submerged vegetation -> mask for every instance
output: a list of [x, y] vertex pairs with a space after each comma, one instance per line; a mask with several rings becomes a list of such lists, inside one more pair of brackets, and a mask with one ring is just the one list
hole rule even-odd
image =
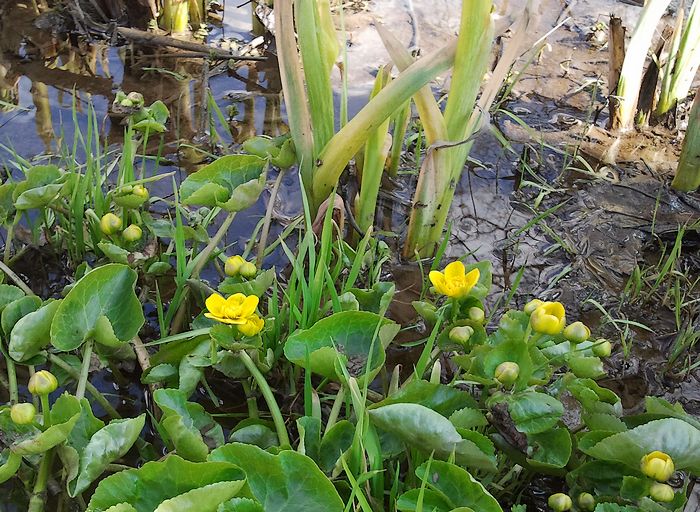
[[[582, 175], [606, 189], [632, 187], [606, 177], [614, 166], [582, 156], [582, 142], [565, 152], [546, 143], [517, 146], [498, 127], [498, 118], [527, 125], [509, 105], [524, 73], [547, 51], [547, 34], [535, 32], [535, 11], [528, 6], [506, 30], [496, 29], [494, 5], [488, 0], [463, 1], [457, 39], [426, 56], [413, 53], [385, 26], [376, 30], [392, 62], [378, 68], [367, 103], [351, 116], [344, 6], [322, 0], [277, 1], [273, 15], [279, 77], [266, 79], [267, 107], [263, 135], [258, 135], [247, 95], [242, 123], [235, 103], [223, 110], [206, 84], [193, 93], [183, 77], [186, 63], [147, 69], [180, 83], [178, 104], [128, 88], [110, 96], [109, 123], [119, 131], [118, 144], [109, 144], [93, 97], [84, 103], [73, 90], [70, 119], [44, 154], [24, 156], [9, 143], [3, 149], [6, 178], [0, 186], [0, 220], [6, 236], [0, 268], [0, 389], [0, 478], [8, 507], [29, 511], [82, 510], [93, 512], [237, 511], [596, 512], [691, 512], [700, 473], [700, 423], [697, 406], [686, 409], [662, 388], [648, 386], [629, 403], [626, 368], [645, 363], [635, 346], [673, 326], [659, 365], [642, 368], [697, 394], [700, 287], [697, 217], [676, 215], [679, 202], [694, 204], [698, 195], [670, 191], [659, 179], [653, 182], [649, 238], [656, 250], [641, 249], [629, 268], [613, 268], [614, 282], [567, 230], [574, 198], [590, 202]], [[449, 214], [461, 206], [460, 180], [488, 167], [472, 154], [482, 135], [492, 136], [517, 167], [513, 195], [528, 210], [521, 225], [493, 244], [501, 260], [486, 257], [455, 236]], [[233, 70], [248, 57], [190, 40], [216, 11], [209, 2], [168, 0], [149, 6], [152, 35], [203, 62], [205, 82], [211, 65]], [[693, 37], [697, 23], [694, 3], [686, 23], [680, 10], [661, 87], [657, 116], [683, 107], [695, 70]], [[651, 44], [636, 43], [662, 16], [669, 2], [650, 0], [634, 33], [618, 85], [618, 116], [635, 117], [625, 91], [642, 84], [642, 65]], [[686, 192], [698, 187], [696, 100], [673, 186]], [[128, 2], [74, 2], [70, 8], [78, 36], [96, 36], [93, 20], [121, 10], [129, 20]], [[535, 278], [516, 255], [526, 251], [524, 236], [539, 229], [549, 244], [531, 253], [541, 271]], [[382, 196], [406, 186], [401, 221], [383, 211]], [[295, 214], [285, 216], [279, 198], [283, 179], [293, 182]], [[187, 104], [196, 94], [204, 111], [194, 132]], [[48, 95], [35, 103], [37, 129], [47, 133], [45, 110]], [[430, 85], [451, 68], [451, 81], [437, 100]], [[174, 131], [179, 166], [191, 172], [167, 171]], [[615, 267], [622, 244], [605, 246], [608, 267]], [[45, 284], [37, 276], [45, 253], [53, 277]], [[2, 96], [9, 112], [19, 108], [12, 88]], [[602, 290], [582, 277], [587, 267], [607, 287]], [[282, 95], [287, 119], [272, 121]], [[543, 172], [548, 158], [558, 165], [555, 179]], [[581, 280], [566, 288], [561, 284], [570, 273]], [[40, 1], [34, 10], [57, 14]], [[228, 235], [237, 228], [245, 233], [233, 242]], [[603, 202], [584, 208], [603, 211]]]

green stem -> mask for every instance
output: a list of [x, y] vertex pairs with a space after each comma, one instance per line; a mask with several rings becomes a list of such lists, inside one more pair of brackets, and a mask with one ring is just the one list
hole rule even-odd
[[7, 369], [10, 404], [13, 405], [19, 402], [19, 397], [17, 381], [16, 368], [15, 364], [7, 352], [2, 344], [0, 344], [0, 349], [5, 359]]
[[262, 267], [269, 230], [273, 213], [274, 206], [281, 182], [285, 172], [284, 170], [280, 170], [271, 192], [267, 210], [257, 249], [256, 265], [259, 269]]
[[252, 394], [252, 390], [250, 385], [247, 380], [242, 380], [241, 382], [246, 398], [248, 408], [249, 418], [259, 418], [259, 412], [256, 399]]
[[12, 243], [14, 234], [14, 230], [15, 226], [19, 221], [21, 217], [21, 212], [17, 212], [15, 216], [12, 224], [8, 227], [5, 245], [4, 255], [3, 262], [7, 265], [10, 260]]
[[33, 291], [20, 279], [18, 275], [11, 270], [5, 263], [0, 261], [0, 270], [6, 274], [18, 287], [22, 289], [26, 295], [31, 296], [35, 295]]
[[32, 494], [29, 503], [27, 511], [30, 512], [43, 512], [46, 501], [45, 493], [48, 480], [53, 461], [53, 448], [44, 453], [42, 458]]
[[49, 398], [47, 394], [44, 394], [40, 396], [42, 416], [43, 425], [44, 429], [50, 428], [52, 423], [51, 418], [49, 402]]
[[337, 393], [330, 413], [326, 424], [325, 433], [327, 434], [331, 428], [335, 425], [340, 412], [345, 401], [345, 395], [346, 391], [344, 385], [341, 384], [341, 386]]
[[[86, 389], [93, 397], [97, 402], [107, 413], [111, 418], [120, 418], [121, 416], [112, 406], [109, 402], [96, 387], [89, 382], [86, 382]], [[49, 354], [49, 358], [52, 363], [58, 366], [68, 373], [73, 378], [77, 380], [80, 378], [80, 373], [73, 367], [64, 361], [58, 356], [54, 354]]]
[[190, 276], [192, 278], [198, 278], [199, 273], [208, 261], [210, 255], [227, 232], [229, 227], [234, 219], [237, 212], [230, 212], [224, 220], [214, 236], [211, 239], [209, 243], [201, 253], [196, 257], [193, 269]]
[[244, 351], [240, 351], [238, 355], [255, 380], [268, 406], [269, 411], [272, 416], [280, 443], [282, 449], [290, 449], [291, 445], [282, 414], [267, 381], [248, 354]]
[[83, 360], [75, 395], [79, 400], [83, 398], [85, 394], [86, 386], [88, 379], [91, 357], [93, 348], [94, 340], [88, 340], [85, 344], [83, 355]]

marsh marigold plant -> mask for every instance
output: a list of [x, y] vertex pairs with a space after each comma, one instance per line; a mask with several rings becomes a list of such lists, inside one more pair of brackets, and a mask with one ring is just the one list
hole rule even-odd
[[429, 272], [429, 278], [437, 293], [444, 295], [448, 297], [457, 299], [465, 297], [477, 283], [480, 277], [480, 271], [476, 268], [467, 273], [464, 264], [458, 260], [447, 265], [443, 272], [433, 271]]

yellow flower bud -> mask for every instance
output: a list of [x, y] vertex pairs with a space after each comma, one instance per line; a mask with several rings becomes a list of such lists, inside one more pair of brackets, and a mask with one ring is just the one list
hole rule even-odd
[[122, 221], [119, 217], [112, 213], [107, 213], [101, 218], [100, 223], [100, 227], [102, 232], [106, 235], [112, 235], [118, 232], [122, 227]]
[[591, 349], [594, 355], [598, 357], [610, 357], [612, 349], [612, 345], [610, 341], [600, 339], [596, 341], [595, 345], [593, 345]]
[[527, 314], [529, 315], [533, 313], [539, 306], [543, 304], [543, 301], [538, 299], [533, 299], [527, 303], [524, 307], [523, 311]]
[[530, 318], [530, 322], [533, 330], [539, 333], [553, 335], [561, 333], [565, 325], [565, 310], [563, 305], [559, 302], [545, 302], [535, 309]]
[[239, 274], [244, 278], [249, 279], [255, 277], [257, 273], [257, 269], [254, 263], [245, 261], [241, 266], [239, 270]]
[[654, 451], [642, 457], [640, 464], [642, 473], [649, 477], [661, 482], [665, 482], [671, 477], [675, 470], [673, 461], [669, 455], [660, 451]]
[[514, 362], [501, 362], [496, 368], [494, 374], [495, 379], [499, 382], [505, 386], [509, 386], [513, 384], [518, 378], [520, 369], [518, 364]]
[[567, 511], [571, 509], [573, 505], [571, 498], [567, 494], [561, 493], [555, 493], [557, 494], [550, 495], [548, 499], [548, 504], [550, 508], [556, 512], [563, 512]]
[[31, 424], [34, 419], [36, 413], [36, 409], [32, 403], [18, 403], [11, 407], [10, 415], [13, 422], [18, 425], [26, 425]]
[[474, 332], [473, 328], [469, 326], [458, 326], [452, 328], [449, 333], [449, 337], [450, 341], [460, 344], [466, 344], [472, 336]]
[[673, 488], [667, 484], [663, 483], [656, 482], [651, 485], [650, 490], [650, 497], [654, 500], [658, 502], [663, 502], [665, 503], [673, 501], [675, 493]]
[[595, 508], [596, 504], [595, 499], [592, 494], [586, 492], [582, 492], [579, 496], [577, 501], [580, 508], [585, 512], [593, 512]]
[[57, 389], [58, 385], [57, 379], [53, 374], [46, 370], [42, 370], [35, 373], [30, 379], [28, 384], [28, 388], [31, 394], [39, 396], [47, 395]]
[[470, 320], [476, 323], [482, 324], [485, 319], [485, 315], [484, 310], [478, 307], [471, 307], [468, 311], [468, 315]]
[[251, 337], [259, 333], [264, 327], [264, 320], [259, 317], [255, 314], [253, 314], [245, 319], [245, 323], [237, 325], [239, 332], [245, 336]]
[[570, 324], [565, 328], [563, 333], [565, 338], [570, 342], [576, 344], [580, 343], [589, 339], [591, 332], [589, 328], [586, 325], [579, 321]]
[[134, 186], [131, 193], [142, 198], [146, 201], [149, 197], [149, 193], [147, 189], [142, 185], [139, 184]]
[[241, 256], [239, 255], [235, 255], [228, 258], [225, 263], [225, 271], [226, 275], [232, 277], [239, 274], [241, 266], [247, 261]]
[[132, 224], [125, 229], [122, 233], [123, 238], [128, 242], [134, 242], [141, 239], [142, 235], [142, 229], [138, 225]]

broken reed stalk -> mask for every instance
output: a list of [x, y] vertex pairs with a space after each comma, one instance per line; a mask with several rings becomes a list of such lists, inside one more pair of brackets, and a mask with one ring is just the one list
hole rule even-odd
[[616, 93], [625, 54], [625, 34], [626, 30], [622, 23], [621, 18], [611, 15], [609, 23], [609, 85], [609, 106], [610, 128], [616, 123], [615, 118], [619, 120], [618, 109], [618, 102], [613, 98]]
[[687, 129], [675, 177], [672, 183], [672, 187], [677, 190], [687, 192], [695, 190], [700, 187], [700, 95], [696, 95], [691, 110]]

